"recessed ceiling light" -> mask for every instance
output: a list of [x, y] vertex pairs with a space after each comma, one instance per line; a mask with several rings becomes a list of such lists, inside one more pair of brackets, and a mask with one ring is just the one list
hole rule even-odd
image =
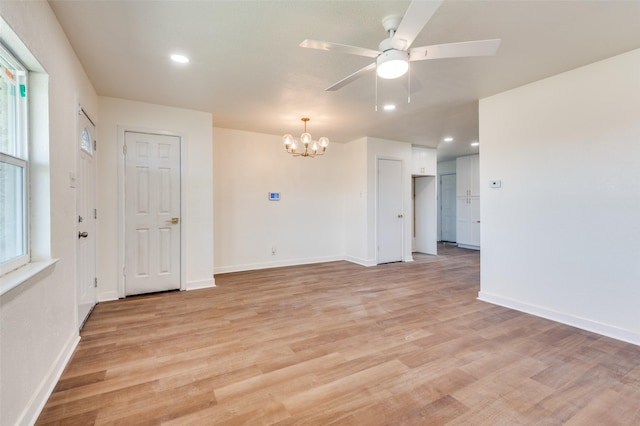
[[383, 106], [383, 109], [386, 111], [391, 111], [396, 109], [396, 106], [393, 104], [387, 104]]
[[445, 137], [444, 140], [446, 142], [451, 142], [453, 141], [453, 137]]
[[186, 57], [186, 56], [178, 54], [172, 54], [170, 57], [172, 60], [178, 63], [189, 63], [189, 58]]
[[479, 142], [473, 142], [472, 141], [471, 146], [475, 146], [473, 147], [478, 146], [479, 146]]

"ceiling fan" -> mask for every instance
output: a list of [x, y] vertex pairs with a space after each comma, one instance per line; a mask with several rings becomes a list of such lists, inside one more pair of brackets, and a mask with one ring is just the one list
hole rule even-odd
[[380, 43], [377, 50], [322, 41], [307, 39], [301, 43], [300, 47], [339, 52], [367, 57], [376, 58], [376, 61], [362, 68], [325, 89], [327, 91], [336, 91], [375, 68], [379, 77], [387, 79], [397, 78], [405, 74], [409, 67], [409, 62], [435, 59], [478, 56], [490, 56], [495, 54], [501, 41], [500, 39], [481, 40], [434, 45], [411, 48], [412, 43], [420, 32], [440, 6], [443, 0], [428, 1], [422, 0], [412, 0], [404, 16], [394, 15], [384, 18], [382, 24], [389, 36]]

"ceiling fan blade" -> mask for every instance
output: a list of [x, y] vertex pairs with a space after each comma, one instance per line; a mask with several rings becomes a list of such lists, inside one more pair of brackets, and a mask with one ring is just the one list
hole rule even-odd
[[417, 36], [440, 6], [443, 0], [428, 1], [422, 0], [413, 0], [410, 4], [402, 19], [398, 28], [393, 37], [395, 41], [401, 42], [405, 45], [400, 50], [407, 50], [411, 45]]
[[329, 42], [320, 41], [308, 39], [306, 39], [298, 46], [302, 47], [328, 51], [333, 51], [366, 57], [377, 58], [382, 52], [375, 50], [353, 46], [346, 45]]
[[489, 40], [483, 40], [463, 42], [443, 44], [428, 46], [417, 47], [409, 50], [409, 61], [415, 61], [446, 58], [481, 56], [490, 56], [495, 55], [502, 39], [491, 39]]
[[339, 89], [353, 81], [361, 77], [368, 72], [376, 68], [376, 63], [374, 62], [357, 71], [346, 77], [334, 84], [325, 89], [325, 91], [335, 91]]

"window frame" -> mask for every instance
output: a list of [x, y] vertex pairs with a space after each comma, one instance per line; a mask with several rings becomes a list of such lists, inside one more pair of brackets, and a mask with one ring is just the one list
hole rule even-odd
[[31, 259], [30, 228], [30, 181], [29, 158], [29, 111], [28, 80], [28, 70], [16, 57], [16, 56], [0, 42], [0, 55], [3, 61], [10, 65], [14, 74], [16, 90], [22, 92], [22, 85], [24, 85], [24, 95], [16, 93], [16, 99], [14, 123], [15, 129], [13, 138], [13, 153], [7, 153], [0, 151], [0, 163], [22, 168], [22, 235], [24, 247], [24, 253], [15, 257], [0, 262], [0, 277], [5, 275], [30, 263]]

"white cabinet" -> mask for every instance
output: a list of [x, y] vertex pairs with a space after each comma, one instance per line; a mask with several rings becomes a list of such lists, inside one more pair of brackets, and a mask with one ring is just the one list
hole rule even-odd
[[480, 197], [464, 196], [466, 197], [457, 197], [456, 224], [456, 241], [459, 247], [474, 249], [480, 249]]
[[437, 157], [435, 149], [414, 145], [412, 148], [412, 175], [432, 176], [437, 176]]
[[460, 197], [463, 196], [480, 196], [479, 171], [479, 158], [478, 154], [473, 156], [458, 157], [456, 160], [456, 195]]
[[479, 155], [469, 156], [456, 158], [456, 239], [459, 246], [465, 248], [480, 249], [480, 196], [479, 173]]

